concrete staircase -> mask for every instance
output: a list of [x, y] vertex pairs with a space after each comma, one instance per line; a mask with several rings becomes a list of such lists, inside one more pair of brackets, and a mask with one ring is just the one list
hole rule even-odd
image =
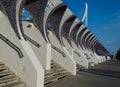
[[45, 74], [45, 85], [44, 83], [45, 87], [46, 87], [60, 80], [62, 80], [71, 75], [70, 73], [65, 70], [65, 69], [61, 67], [53, 61], [52, 60], [51, 66], [51, 70], [46, 71]]
[[5, 64], [0, 62], [0, 87], [26, 87], [24, 82], [21, 81], [19, 77], [16, 76], [13, 72], [9, 70], [9, 68], [4, 65]]
[[92, 59], [91, 58], [87, 58], [88, 62], [89, 61], [88, 65], [90, 66], [94, 66], [94, 63]]
[[84, 69], [84, 67], [76, 63], [77, 68], [77, 72], [78, 72]]

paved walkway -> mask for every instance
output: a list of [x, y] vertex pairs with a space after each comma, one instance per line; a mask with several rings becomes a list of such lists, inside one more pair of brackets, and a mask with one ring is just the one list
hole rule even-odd
[[108, 61], [107, 61], [101, 64], [99, 64], [94, 67], [90, 67], [90, 69], [88, 70], [79, 71], [78, 74], [79, 75], [73, 76], [67, 77], [67, 78], [56, 83], [55, 83], [51, 86], [48, 87], [120, 87], [120, 61], [116, 60], [110, 60]]

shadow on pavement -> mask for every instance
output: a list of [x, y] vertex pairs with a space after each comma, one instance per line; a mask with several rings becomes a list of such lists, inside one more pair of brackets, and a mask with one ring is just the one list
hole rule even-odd
[[82, 70], [82, 72], [86, 72], [94, 74], [107, 76], [111, 77], [120, 78], [120, 72], [116, 71], [107, 70], [95, 69], [92, 69], [88, 70]]

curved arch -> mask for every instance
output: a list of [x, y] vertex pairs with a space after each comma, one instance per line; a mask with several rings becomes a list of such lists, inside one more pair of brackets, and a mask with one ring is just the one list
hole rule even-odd
[[[47, 40], [44, 33], [44, 28], [43, 30], [44, 26], [43, 28], [44, 22], [42, 21], [44, 21], [45, 7], [46, 9], [47, 1], [49, 0], [26, 0], [25, 5], [24, 3], [24, 8], [28, 10], [32, 17], [33, 17], [34, 25], [38, 28], [42, 35], [46, 42]], [[47, 33], [47, 32], [46, 31], [46, 33]]]
[[81, 39], [80, 40], [82, 48], [84, 48], [85, 50], [85, 48], [83, 44], [84, 44], [83, 41], [85, 35], [88, 31], [88, 29], [86, 29], [81, 36]]
[[87, 49], [86, 46], [86, 42], [85, 42], [87, 37], [90, 33], [90, 31], [87, 31], [83, 37], [82, 40], [83, 45], [85, 49]]
[[25, 2], [25, 0], [19, 1], [19, 2], [16, 0], [1, 0], [0, 2], [1, 6], [4, 11], [4, 13], [8, 18], [12, 27], [13, 27], [15, 33], [18, 38], [19, 39], [23, 39], [21, 38], [25, 39], [22, 26], [21, 27], [22, 23], [20, 21], [21, 16], [20, 15], [22, 10], [21, 10], [23, 5]]
[[[21, 16], [23, 8], [27, 8], [28, 11], [31, 12], [32, 16], [33, 16], [35, 21], [36, 21], [37, 27], [38, 25], [41, 29], [42, 32], [43, 26], [43, 21], [42, 17], [43, 18], [42, 16], [44, 15], [44, 11], [47, 3], [47, 0], [4, 0], [0, 1], [1, 4], [8, 17], [9, 20], [15, 32], [17, 37], [19, 38], [17, 39], [21, 39], [26, 40], [25, 37], [23, 28], [21, 20], [22, 18], [22, 14]], [[38, 21], [42, 24], [40, 25], [42, 26], [39, 26]], [[41, 18], [41, 20], [38, 19], [38, 20], [36, 18]], [[39, 16], [35, 17], [35, 15], [37, 15]], [[37, 14], [41, 14], [39, 15]]]
[[77, 46], [78, 46], [77, 42], [75, 38], [76, 38], [76, 35], [78, 31], [79, 30], [81, 25], [82, 25], [82, 22], [78, 22], [72, 29], [70, 35], [70, 42], [73, 43], [71, 41], [73, 40]]
[[94, 37], [93, 37], [90, 42], [89, 45], [90, 49], [94, 52], [93, 44], [97, 39]]
[[79, 33], [86, 27], [82, 24], [79, 30], [76, 35], [76, 41], [77, 41]]
[[61, 40], [64, 46], [64, 44], [62, 38], [62, 36], [66, 38], [69, 44], [71, 45], [68, 37], [69, 32], [70, 28], [72, 25], [77, 16], [76, 15], [72, 15], [70, 16], [64, 21], [62, 26], [59, 30], [59, 35]]
[[102, 44], [98, 41], [97, 42], [94, 47], [96, 48], [96, 51], [98, 55], [106, 56], [110, 54], [109, 53]]
[[96, 42], [94, 46], [95, 51], [97, 55], [101, 55], [104, 56], [104, 54], [105, 53], [101, 52], [100, 46], [98, 42]]
[[104, 55], [99, 48], [99, 44], [97, 43], [100, 43], [96, 40], [95, 42], [94, 40], [94, 44], [93, 48], [96, 54], [101, 56], [102, 55], [103, 56]]
[[97, 55], [96, 51], [96, 48], [97, 40], [94, 40], [92, 47], [93, 53], [94, 51]]
[[89, 39], [93, 36], [92, 32], [87, 38], [85, 42], [86, 43], [86, 47], [89, 51], [91, 49], [88, 47], [88, 43]]
[[89, 40], [92, 35], [91, 31], [87, 37], [86, 37], [85, 41], [85, 45], [88, 50], [90, 50], [87, 45]]
[[91, 41], [96, 37], [94, 35], [93, 37], [93, 33], [89, 39], [88, 39], [87, 43], [87, 47], [90, 51], [91, 49], [90, 45]]
[[[60, 43], [63, 44], [60, 42], [59, 31], [60, 22], [65, 11], [67, 7], [65, 3], [61, 3], [57, 5], [49, 14], [46, 20], [45, 27], [45, 32], [46, 30], [45, 34], [47, 31], [47, 29], [51, 30], [56, 36]], [[50, 44], [50, 41], [48, 35], [46, 34], [49, 41]]]
[[79, 33], [77, 38], [77, 42], [79, 46], [83, 49], [81, 41], [82, 36], [87, 29], [87, 27], [84, 27]]

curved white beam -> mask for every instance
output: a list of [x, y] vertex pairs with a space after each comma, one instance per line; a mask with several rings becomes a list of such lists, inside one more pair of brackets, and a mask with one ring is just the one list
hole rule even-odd
[[86, 39], [85, 44], [88, 50], [90, 50], [88, 46], [88, 42], [89, 40], [93, 35], [91, 32]]
[[73, 23], [73, 24], [70, 29], [69, 36], [69, 38], [71, 38], [71, 34], [73, 29], [80, 21], [77, 17], [74, 22]]
[[46, 26], [49, 15], [53, 12], [52, 11], [56, 10], [57, 7], [60, 7], [58, 6], [64, 3], [60, 0], [49, 0], [51, 4], [52, 2], [52, 5], [50, 5], [50, 9], [46, 9], [44, 16], [44, 21], [43, 19], [44, 23], [43, 28], [44, 29], [44, 33], [47, 43], [51, 43], [49, 39], [47, 32], [46, 34], [47, 31]]
[[[91, 31], [86, 37], [84, 41], [84, 45], [86, 46], [87, 42], [86, 44], [87, 40], [91, 34]], [[85, 48], [86, 48], [87, 47], [85, 47]], [[88, 50], [89, 50], [89, 49], [88, 48]]]
[[79, 33], [86, 27], [82, 24], [79, 30], [76, 35], [76, 41], [77, 41], [79, 34]]
[[82, 35], [80, 41], [82, 44], [81, 46], [85, 49], [85, 48], [82, 41], [84, 36], [88, 31], [88, 29], [86, 29], [84, 33]]
[[85, 25], [88, 26], [88, 4], [86, 2], [86, 6], [84, 14], [82, 18], [82, 19], [83, 24], [85, 20]]
[[88, 40], [87, 42], [87, 46], [90, 51], [91, 49], [89, 46], [91, 42], [92, 38], [94, 38], [93, 34]]
[[92, 44], [96, 38], [93, 36], [90, 40], [89, 47], [92, 51], [91, 45], [92, 47]]
[[95, 52], [94, 45], [97, 40], [95, 37], [92, 41], [92, 43], [90, 45], [92, 51]]

